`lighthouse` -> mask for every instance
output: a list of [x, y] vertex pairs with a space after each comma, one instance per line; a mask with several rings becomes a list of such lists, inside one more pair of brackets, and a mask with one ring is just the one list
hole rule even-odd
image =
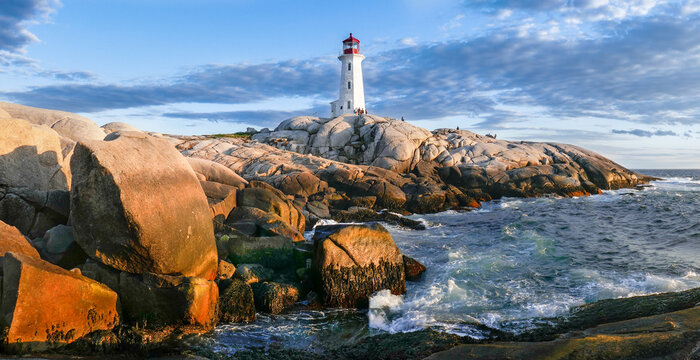
[[342, 53], [338, 58], [341, 62], [341, 66], [339, 96], [338, 100], [331, 102], [331, 112], [333, 117], [339, 116], [343, 114], [354, 113], [360, 110], [365, 110], [365, 103], [363, 81], [361, 62], [366, 58], [360, 52], [359, 44], [361, 42], [350, 33], [349, 37], [342, 41]]

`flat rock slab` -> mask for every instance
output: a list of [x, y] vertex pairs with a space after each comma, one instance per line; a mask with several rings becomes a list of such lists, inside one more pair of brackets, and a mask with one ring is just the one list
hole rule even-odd
[[3, 324], [8, 327], [4, 335], [4, 347], [6, 351], [38, 351], [74, 341], [84, 335], [97, 330], [110, 330], [120, 322], [117, 310], [117, 294], [106, 286], [83, 276], [78, 272], [68, 271], [44, 261], [16, 253], [6, 253], [3, 265], [3, 292], [1, 309]]
[[487, 344], [470, 344], [460, 345], [452, 349], [436, 353], [425, 359], [434, 360], [469, 359], [637, 359], [694, 359], [699, 355], [697, 345], [700, 340], [700, 306], [689, 309], [653, 316], [623, 321], [602, 325], [552, 341], [532, 342], [498, 342]]

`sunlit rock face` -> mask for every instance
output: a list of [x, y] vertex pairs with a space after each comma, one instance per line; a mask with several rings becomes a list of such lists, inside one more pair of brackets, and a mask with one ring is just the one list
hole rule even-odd
[[217, 268], [217, 256], [211, 216], [206, 197], [194, 172], [186, 160], [168, 142], [139, 133], [123, 133], [108, 141], [87, 141], [78, 143], [71, 161], [74, 181], [71, 193], [71, 213], [75, 239], [90, 257], [115, 269], [138, 274], [149, 272], [159, 274], [190, 276], [214, 280]]

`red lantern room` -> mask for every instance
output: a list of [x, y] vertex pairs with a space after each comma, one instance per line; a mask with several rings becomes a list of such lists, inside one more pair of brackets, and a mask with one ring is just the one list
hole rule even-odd
[[360, 41], [352, 36], [351, 32], [350, 35], [347, 39], [343, 40], [343, 53], [346, 54], [359, 54], [359, 45]]

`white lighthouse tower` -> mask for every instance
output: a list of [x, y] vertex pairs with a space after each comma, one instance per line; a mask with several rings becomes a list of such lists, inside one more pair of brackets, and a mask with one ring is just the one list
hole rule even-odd
[[331, 108], [332, 116], [335, 117], [343, 114], [354, 113], [361, 110], [365, 110], [365, 103], [363, 81], [361, 62], [366, 58], [359, 52], [359, 45], [360, 41], [352, 36], [351, 32], [349, 38], [343, 40], [343, 52], [338, 58], [341, 62], [341, 70], [339, 96], [338, 100], [331, 102]]

